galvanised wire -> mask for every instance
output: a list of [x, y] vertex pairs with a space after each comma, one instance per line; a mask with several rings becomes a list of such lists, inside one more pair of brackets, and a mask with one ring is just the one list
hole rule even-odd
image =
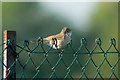
[[[72, 40], [71, 43], [66, 46], [66, 47], [70, 47], [71, 51], [72, 49], [71, 53], [72, 53], [74, 57], [72, 61], [69, 65], [66, 65], [66, 64], [63, 58], [64, 50], [61, 50], [57, 49], [57, 52], [59, 56], [59, 58], [56, 63], [55, 65], [52, 65], [48, 58], [48, 53], [52, 53], [49, 51], [51, 51], [52, 47], [48, 47], [50, 48], [46, 51], [43, 46], [43, 38], [39, 37], [37, 41], [37, 45], [32, 49], [31, 50], [29, 46], [29, 42], [28, 40], [24, 40], [23, 45], [24, 46], [21, 46], [17, 44], [16, 45], [17, 48], [19, 48], [19, 51], [15, 51], [11, 46], [12, 46], [12, 44], [9, 39], [7, 42], [0, 44], [0, 48], [1, 47], [5, 44], [7, 44], [7, 47], [3, 49], [0, 53], [0, 56], [2, 56], [2, 55], [7, 48], [10, 47], [12, 51], [14, 51], [15, 52], [17, 56], [16, 55], [16, 59], [8, 68], [1, 60], [0, 62], [2, 62], [2, 66], [5, 66], [7, 68], [8, 74], [7, 72], [7, 77], [9, 76], [11, 72], [11, 68], [16, 64], [17, 61], [22, 68], [22, 72], [20, 76], [20, 79], [25, 78], [24, 74], [26, 69], [27, 64], [31, 61], [36, 70], [36, 72], [32, 78], [33, 79], [35, 79], [38, 74], [40, 73], [40, 69], [46, 61], [48, 63], [50, 68], [51, 68], [51, 75], [50, 73], [48, 79], [52, 79], [54, 75], [56, 79], [58, 78], [56, 74], [56, 69], [60, 63], [61, 62], [62, 62], [66, 70], [66, 74], [63, 78], [63, 79], [67, 79], [69, 75], [71, 79], [74, 80], [74, 76], [73, 78], [71, 71], [72, 66], [76, 63], [80, 66], [82, 74], [81, 72], [81, 74], [78, 79], [81, 80], [85, 75], [85, 78], [89, 80], [89, 78], [86, 73], [86, 68], [90, 62], [91, 61], [94, 66], [95, 67], [97, 72], [93, 78], [95, 80], [96, 80], [98, 76], [103, 80], [104, 79], [100, 72], [101, 67], [104, 63], [106, 61], [108, 65], [111, 69], [112, 71], [109, 77], [108, 76], [108, 80], [112, 78], [113, 74], [116, 80], [118, 80], [118, 78], [116, 74], [115, 73], [115, 68], [119, 62], [120, 61], [120, 57], [118, 57], [118, 58], [114, 65], [110, 65], [112, 64], [108, 61], [107, 57], [108, 53], [116, 53], [120, 54], [119, 50], [116, 47], [116, 42], [114, 38], [111, 38], [110, 40], [110, 44], [107, 50], [105, 52], [101, 46], [101, 39], [99, 38], [96, 39], [95, 42], [96, 43], [94, 47], [91, 51], [87, 48], [87, 40], [84, 38], [81, 39], [81, 44], [79, 48], [75, 51], [73, 47], [72, 46]], [[37, 66], [32, 58], [33, 53], [40, 53], [44, 54], [44, 58], [41, 63]], [[93, 59], [93, 54], [104, 54], [104, 58], [103, 59], [99, 65], [97, 65]], [[19, 59], [20, 59], [19, 56], [23, 51], [27, 52], [29, 56], [29, 57], [25, 63], [26, 64], [22, 64]], [[89, 56], [89, 57], [86, 63], [84, 64], [86, 65], [81, 64], [78, 58], [79, 55], [77, 54], [88, 54]], [[42, 51], [37, 52], [35, 51], [39, 46], [41, 47]], [[81, 48], [82, 48], [84, 47], [87, 52], [81, 52]], [[111, 47], [115, 47], [113, 48], [117, 51], [112, 52], [110, 51]], [[98, 46], [101, 51], [96, 52], [96, 50]], [[55, 52], [54, 52], [53, 53], [57, 53]]]

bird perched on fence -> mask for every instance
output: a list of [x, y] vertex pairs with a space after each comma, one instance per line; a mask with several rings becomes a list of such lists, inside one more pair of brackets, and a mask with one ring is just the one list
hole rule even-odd
[[64, 27], [59, 34], [50, 36], [49, 37], [43, 38], [43, 43], [47, 43], [47, 44], [55, 49], [61, 49], [62, 48], [69, 43], [70, 43], [72, 34], [72, 32], [69, 28], [65, 27]]
[[[47, 37], [42, 39], [42, 42], [46, 44], [47, 44], [55, 49], [63, 49], [63, 47], [69, 43], [70, 43], [72, 34], [72, 32], [69, 28], [65, 27], [64, 27], [59, 34], [54, 35], [50, 36]], [[35, 40], [31, 40], [32, 43], [37, 41], [35, 41]]]

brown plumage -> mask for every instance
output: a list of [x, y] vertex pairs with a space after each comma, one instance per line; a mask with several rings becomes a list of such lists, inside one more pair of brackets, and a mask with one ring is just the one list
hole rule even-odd
[[[50, 36], [49, 37], [43, 38], [43, 43], [47, 43], [48, 45], [53, 47], [54, 49], [58, 49], [62, 48], [69, 43], [70, 43], [71, 39], [72, 32], [69, 28], [65, 27], [64, 27], [59, 34]], [[54, 40], [53, 41], [53, 39], [54, 39]]]

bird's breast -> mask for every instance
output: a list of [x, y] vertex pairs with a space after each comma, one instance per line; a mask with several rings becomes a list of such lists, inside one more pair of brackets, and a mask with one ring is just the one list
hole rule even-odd
[[[53, 42], [51, 39], [50, 43], [49, 43], [51, 47], [53, 47], [54, 49], [59, 49], [62, 48], [70, 42], [71, 38], [70, 37], [66, 37], [66, 38], [59, 40], [58, 39], [56, 41]], [[54, 43], [54, 44], [53, 44]]]

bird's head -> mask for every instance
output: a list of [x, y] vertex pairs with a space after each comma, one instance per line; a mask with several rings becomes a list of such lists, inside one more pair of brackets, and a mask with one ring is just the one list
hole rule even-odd
[[61, 34], [68, 34], [66, 35], [71, 36], [72, 34], [72, 32], [69, 28], [65, 27], [64, 27], [61, 32]]

